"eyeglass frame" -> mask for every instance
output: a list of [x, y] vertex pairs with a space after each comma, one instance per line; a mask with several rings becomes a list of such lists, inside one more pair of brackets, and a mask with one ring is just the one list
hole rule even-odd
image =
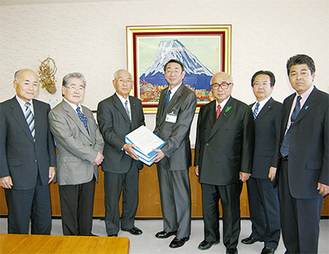
[[[231, 81], [231, 83], [223, 82], [219, 84], [217, 83], [215, 83], [211, 84], [212, 89], [214, 90], [218, 90], [220, 88], [224, 89], [222, 90], [226, 90], [230, 87], [229, 86], [233, 84]], [[215, 85], [219, 86], [216, 88], [214, 88], [214, 84]], [[228, 86], [225, 88], [221, 86], [226, 85]]]

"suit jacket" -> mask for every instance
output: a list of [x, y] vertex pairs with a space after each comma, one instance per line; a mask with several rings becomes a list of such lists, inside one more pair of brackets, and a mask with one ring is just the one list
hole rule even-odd
[[[295, 198], [314, 198], [322, 196], [317, 192], [317, 186], [318, 182], [329, 185], [329, 95], [321, 91], [315, 87], [309, 96], [298, 115], [294, 123], [290, 128], [291, 133], [288, 164], [288, 182], [291, 195]], [[282, 127], [281, 132], [280, 145], [282, 144], [290, 112], [295, 95], [295, 93], [285, 99], [283, 106]]]
[[101, 154], [103, 151], [104, 142], [101, 136], [92, 113], [88, 108], [81, 106], [83, 113], [87, 118], [89, 134], [75, 110], [64, 100], [49, 112], [49, 119], [50, 127], [56, 141], [57, 153], [57, 178], [59, 185], [72, 185], [90, 182], [95, 177], [97, 181], [98, 171], [97, 165], [93, 165], [99, 151]]
[[[169, 102], [169, 103], [162, 114], [164, 101], [169, 88], [166, 88], [161, 91], [156, 118], [156, 125], [154, 133], [167, 142], [161, 149], [166, 156], [157, 164], [171, 170], [180, 170], [189, 168], [192, 164], [191, 159], [191, 150], [189, 137], [191, 124], [194, 116], [197, 103], [196, 96], [193, 91], [189, 89], [182, 83]], [[166, 121], [166, 116], [168, 113], [172, 113], [178, 116], [175, 123], [173, 123]]]
[[230, 97], [217, 120], [216, 118], [216, 100], [213, 101], [201, 107], [198, 120], [197, 129], [197, 134], [195, 152], [195, 165], [199, 165], [199, 182], [214, 185], [229, 185], [239, 180], [239, 172], [251, 173], [254, 147], [254, 121], [252, 112], [249, 106], [231, 97]]
[[[282, 115], [282, 104], [276, 101], [271, 98], [264, 106], [258, 115], [255, 121], [255, 147], [254, 152], [252, 173], [251, 177], [258, 178], [269, 179], [268, 176], [270, 166], [277, 168], [277, 160], [279, 152], [280, 138], [281, 123]], [[254, 104], [250, 105], [251, 108]]]
[[102, 164], [102, 170], [106, 172], [117, 173], [127, 173], [132, 165], [133, 163], [140, 169], [144, 166], [140, 161], [136, 161], [126, 154], [122, 148], [125, 143], [124, 139], [127, 134], [136, 129], [142, 125], [145, 125], [144, 116], [141, 101], [137, 98], [129, 96], [129, 100], [130, 104], [132, 121], [130, 121], [123, 105], [116, 93], [110, 97], [102, 101], [98, 104], [97, 117], [101, 132], [105, 141], [104, 154], [105, 159]]
[[0, 104], [0, 178], [8, 176], [11, 176], [14, 189], [30, 189], [34, 187], [36, 183], [39, 172], [42, 185], [48, 184], [49, 178], [49, 167], [56, 167], [56, 161], [55, 148], [52, 134], [49, 129], [48, 116], [50, 109], [49, 104], [33, 99], [33, 103], [35, 122], [35, 142], [34, 142], [24, 115], [18, 102], [15, 97]]

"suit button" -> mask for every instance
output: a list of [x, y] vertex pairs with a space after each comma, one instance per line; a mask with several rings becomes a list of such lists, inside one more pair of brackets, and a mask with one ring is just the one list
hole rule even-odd
[[206, 143], [206, 146], [209, 146], [209, 143]]
[[220, 160], [217, 160], [218, 165], [220, 162]]
[[34, 162], [37, 163], [37, 159], [35, 159]]
[[92, 146], [92, 144], [89, 145]]

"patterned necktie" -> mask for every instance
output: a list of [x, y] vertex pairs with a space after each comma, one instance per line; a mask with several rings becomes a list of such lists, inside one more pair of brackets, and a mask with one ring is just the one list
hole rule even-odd
[[300, 101], [302, 97], [298, 95], [295, 107], [291, 116], [291, 124], [287, 132], [284, 137], [284, 139], [281, 146], [280, 151], [282, 156], [285, 157], [289, 155], [290, 139], [291, 134], [290, 131], [291, 127], [296, 119], [300, 111]]
[[26, 121], [29, 127], [31, 134], [34, 140], [35, 138], [35, 125], [34, 116], [32, 112], [30, 106], [32, 105], [28, 102], [26, 102], [25, 105], [26, 109], [25, 107], [25, 115]]
[[258, 113], [260, 103], [258, 102], [257, 102], [253, 112], [254, 120], [256, 120]]
[[78, 106], [76, 110], [80, 119], [84, 125], [88, 133], [89, 133], [87, 122], [87, 118], [86, 117], [81, 111], [80, 107]]
[[125, 110], [127, 114], [130, 121], [131, 121], [130, 110], [129, 112], [128, 104], [128, 100], [125, 100]]
[[216, 118], [217, 120], [221, 112], [221, 108], [220, 104], [218, 104], [216, 112]]
[[165, 99], [163, 107], [163, 111], [162, 114], [165, 110], [165, 109], [169, 103], [170, 99], [171, 91], [169, 88], [169, 91], [168, 91], [166, 96]]

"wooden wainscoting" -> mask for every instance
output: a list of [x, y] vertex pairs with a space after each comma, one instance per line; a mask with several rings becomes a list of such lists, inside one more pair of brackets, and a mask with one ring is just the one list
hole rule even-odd
[[[155, 164], [150, 167], [146, 166], [140, 171], [139, 188], [139, 204], [136, 217], [141, 218], [162, 218], [159, 190], [156, 165]], [[189, 173], [190, 177], [191, 187], [192, 211], [192, 218], [202, 218], [202, 207], [201, 186], [194, 172], [194, 167], [192, 166]], [[98, 184], [96, 184], [94, 207], [94, 217], [104, 217], [105, 213], [104, 200], [104, 174], [99, 166], [99, 175]], [[51, 183], [50, 187], [52, 210], [52, 216], [61, 216], [58, 186], [58, 183]], [[246, 185], [244, 182], [242, 193], [240, 198], [241, 202], [241, 217], [247, 218], [250, 216]], [[0, 188], [0, 215], [7, 215], [7, 210], [4, 193], [4, 189]], [[329, 216], [329, 198], [325, 196], [322, 211], [322, 216]], [[192, 153], [194, 157], [194, 151]]]

